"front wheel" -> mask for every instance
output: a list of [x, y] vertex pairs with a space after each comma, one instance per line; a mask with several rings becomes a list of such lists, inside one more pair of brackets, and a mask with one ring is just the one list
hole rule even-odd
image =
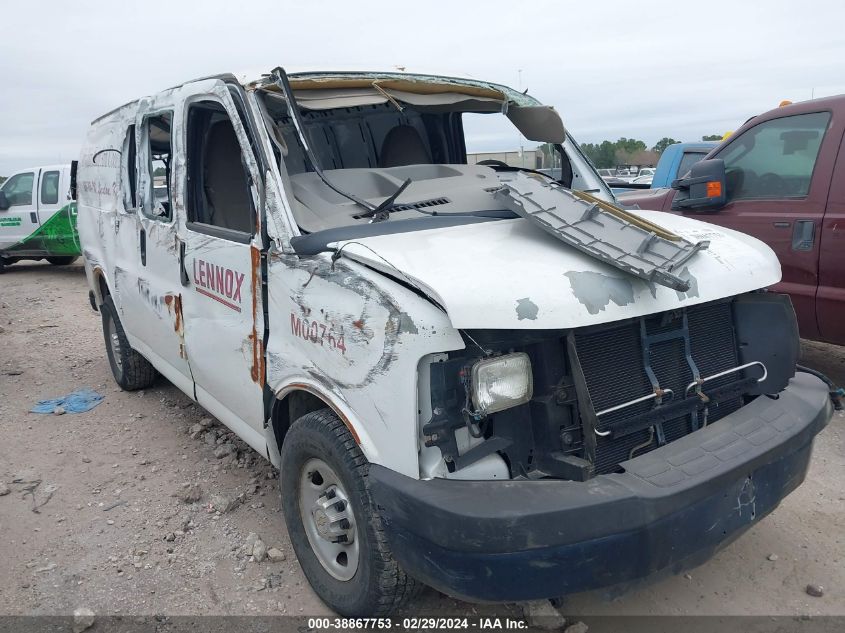
[[121, 388], [129, 391], [142, 389], [151, 386], [156, 376], [156, 370], [148, 360], [130, 346], [118, 316], [116, 308], [110, 296], [106, 297], [100, 307], [106, 350], [114, 379]]
[[76, 256], [52, 256], [50, 257], [46, 257], [46, 260], [52, 265], [59, 266], [63, 266], [71, 264], [79, 258]]
[[370, 496], [368, 481], [369, 464], [346, 426], [330, 409], [325, 409], [305, 414], [292, 425], [283, 441], [281, 472], [282, 507], [292, 544], [300, 564], [313, 589], [326, 604], [341, 615], [352, 617], [378, 617], [390, 615], [416, 593], [420, 585], [405, 573], [394, 559], [385, 535], [379, 513]]

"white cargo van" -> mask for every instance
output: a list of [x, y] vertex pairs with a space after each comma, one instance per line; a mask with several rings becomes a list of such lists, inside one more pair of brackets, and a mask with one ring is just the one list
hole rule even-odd
[[[123, 106], [93, 121], [79, 164], [79, 228], [93, 304], [101, 311], [108, 359], [116, 380], [124, 389], [143, 389], [161, 373], [279, 467], [285, 521], [299, 562], [318, 595], [342, 615], [390, 614], [423, 582], [451, 595], [480, 600], [522, 600], [558, 596], [697, 565], [771, 511], [805, 476], [814, 437], [832, 415], [827, 385], [796, 367], [799, 340], [789, 298], [760, 290], [780, 279], [778, 260], [768, 246], [746, 235], [679, 216], [648, 211], [623, 212], [553, 110], [505, 86], [474, 80], [394, 73], [306, 73], [289, 76], [279, 68], [249, 84], [224, 75], [193, 81]], [[500, 164], [466, 165], [467, 139], [500, 118], [529, 143], [549, 143], [562, 166], [558, 182], [537, 171]]]
[[76, 260], [81, 253], [76, 228], [76, 205], [71, 189], [72, 174], [75, 169], [75, 163], [70, 165], [52, 165], [25, 169], [12, 174], [0, 187], [0, 273], [5, 266], [20, 260], [34, 260], [45, 259], [55, 265], [67, 265]]

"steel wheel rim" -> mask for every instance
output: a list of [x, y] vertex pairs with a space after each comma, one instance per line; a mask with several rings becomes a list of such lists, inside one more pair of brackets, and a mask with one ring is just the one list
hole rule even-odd
[[120, 340], [116, 330], [114, 319], [110, 318], [108, 320], [108, 330], [107, 334], [112, 353], [113, 358], [118, 370], [122, 371], [122, 360]]
[[299, 491], [299, 505], [302, 523], [311, 548], [323, 568], [334, 578], [341, 581], [350, 581], [357, 571], [359, 560], [359, 542], [354, 514], [348, 496], [337, 474], [327, 463], [318, 458], [311, 458], [304, 464], [300, 474]]

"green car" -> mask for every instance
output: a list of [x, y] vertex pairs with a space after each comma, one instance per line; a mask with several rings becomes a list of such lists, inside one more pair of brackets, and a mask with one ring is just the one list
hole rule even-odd
[[77, 259], [81, 252], [76, 226], [76, 202], [71, 192], [72, 164], [29, 168], [13, 174], [0, 187], [0, 272], [6, 266], [20, 260], [36, 260], [45, 259], [53, 265], [68, 265]]

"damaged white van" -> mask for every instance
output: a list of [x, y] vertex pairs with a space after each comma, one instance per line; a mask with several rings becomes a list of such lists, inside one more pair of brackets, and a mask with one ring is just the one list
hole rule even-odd
[[[396, 73], [308, 73], [289, 76], [280, 68], [246, 85], [229, 75], [200, 79], [123, 106], [93, 121], [78, 167], [79, 229], [93, 304], [101, 311], [108, 359], [122, 388], [143, 389], [161, 373], [279, 467], [285, 521], [301, 566], [317, 594], [339, 614], [385, 615], [408, 599], [421, 582], [462, 598], [498, 601], [553, 597], [695, 566], [770, 512], [806, 475], [813, 439], [832, 416], [828, 385], [796, 368], [799, 348], [794, 313], [787, 297], [761, 291], [781, 278], [775, 254], [757, 239], [675, 214], [621, 211], [552, 108], [510, 88], [480, 81]], [[528, 140], [552, 145], [562, 166], [560, 182], [522, 165], [467, 164], [466, 123], [473, 118], [507, 121]], [[690, 194], [715, 195], [719, 184], [701, 182]]]

